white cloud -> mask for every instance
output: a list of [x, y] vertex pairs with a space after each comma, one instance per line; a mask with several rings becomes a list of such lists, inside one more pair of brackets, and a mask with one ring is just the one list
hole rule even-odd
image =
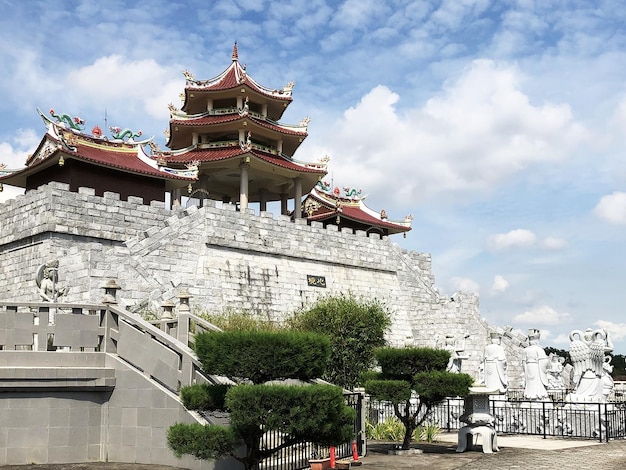
[[502, 293], [506, 291], [510, 286], [510, 284], [504, 277], [500, 275], [496, 275], [493, 282], [492, 287], [491, 289], [492, 293]]
[[611, 339], [618, 341], [626, 338], [626, 323], [615, 323], [610, 321], [602, 320], [598, 320], [594, 324], [601, 328], [607, 330]]
[[622, 225], [626, 224], [626, 193], [617, 191], [602, 197], [594, 209], [593, 212], [597, 217], [611, 224]]
[[390, 180], [394, 182], [394, 203], [418, 202], [436, 195], [446, 195], [457, 199], [467, 194], [491, 191], [514, 174], [532, 165], [567, 159], [585, 138], [587, 131], [573, 120], [571, 111], [567, 105], [546, 103], [535, 106], [521, 90], [522, 77], [516, 68], [485, 60], [476, 60], [470, 64], [456, 80], [448, 82], [440, 93], [419, 107], [404, 102], [401, 96], [383, 85], [376, 86], [361, 98], [360, 102], [347, 110], [340, 121], [324, 127], [314, 138], [324, 144], [309, 149], [310, 157], [303, 155], [305, 161], [322, 154], [322, 148], [337, 158], [332, 160], [330, 170], [348, 183], [358, 173], [362, 187], [370, 193], [387, 194]]
[[541, 245], [543, 249], [550, 250], [559, 250], [565, 248], [567, 245], [567, 240], [559, 237], [547, 237], [541, 241]]
[[514, 317], [514, 321], [519, 323], [533, 325], [559, 325], [564, 322], [568, 322], [570, 319], [570, 313], [560, 313], [548, 306], [544, 305], [525, 312]]
[[515, 247], [528, 247], [532, 246], [536, 243], [537, 237], [532, 231], [524, 229], [517, 229], [505, 233], [495, 234], [488, 237], [487, 244], [490, 250], [497, 251], [504, 250]]
[[450, 280], [450, 283], [456, 293], [460, 291], [464, 292], [478, 292], [480, 287], [478, 283], [473, 280], [468, 278], [455, 277]]

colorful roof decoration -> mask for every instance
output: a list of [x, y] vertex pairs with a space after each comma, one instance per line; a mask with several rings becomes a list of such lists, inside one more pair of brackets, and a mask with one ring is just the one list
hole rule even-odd
[[305, 217], [310, 221], [321, 221], [324, 225], [333, 224], [342, 227], [350, 227], [356, 230], [365, 230], [368, 234], [373, 232], [388, 235], [410, 231], [412, 218], [410, 215], [399, 221], [388, 220], [385, 209], [377, 212], [367, 207], [364, 202], [365, 197], [360, 189], [345, 187], [341, 188], [337, 187], [331, 188], [327, 182], [320, 181], [307, 196], [302, 205]]
[[134, 143], [133, 138], [142, 135], [128, 129], [112, 128], [112, 139], [104, 138], [99, 126], [93, 127], [91, 136], [83, 132], [84, 122], [81, 118], [72, 118], [67, 114], [56, 114], [51, 108], [50, 113], [54, 120], [37, 110], [47, 126], [47, 131], [35, 152], [26, 159], [26, 168], [10, 171], [3, 171], [0, 175], [0, 180], [4, 183], [25, 188], [27, 178], [52, 165], [63, 166], [67, 160], [71, 159], [126, 172], [166, 180], [180, 180], [179, 187], [197, 179], [197, 168], [192, 172], [166, 168], [162, 166], [144, 151], [144, 146], [150, 139]]

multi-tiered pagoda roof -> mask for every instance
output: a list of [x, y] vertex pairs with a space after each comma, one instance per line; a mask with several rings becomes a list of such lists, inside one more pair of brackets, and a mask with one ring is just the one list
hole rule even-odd
[[178, 166], [197, 162], [200, 176], [193, 193], [199, 197], [234, 202], [245, 208], [249, 202], [260, 202], [262, 210], [268, 201], [280, 201], [286, 214], [286, 199], [301, 200], [302, 195], [312, 189], [320, 178], [326, 174], [326, 161], [309, 163], [296, 160], [294, 154], [307, 135], [308, 117], [296, 124], [286, 124], [279, 122], [292, 99], [293, 82], [280, 89], [272, 89], [261, 85], [250, 76], [239, 61], [237, 44], [234, 45], [230, 66], [216, 77], [206, 80], [197, 80], [190, 72], [184, 71], [186, 81], [181, 109], [170, 104], [171, 115], [167, 143], [168, 151], [161, 152], [159, 157], [170, 166]]

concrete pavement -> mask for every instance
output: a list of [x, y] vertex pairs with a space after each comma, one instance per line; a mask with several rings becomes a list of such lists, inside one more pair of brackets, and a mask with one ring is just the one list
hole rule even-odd
[[[419, 443], [411, 446], [423, 452], [415, 455], [389, 455], [387, 452], [394, 444], [369, 441], [367, 455], [361, 459], [363, 470], [425, 469], [434, 470], [498, 470], [511, 469], [530, 470], [545, 469], [568, 470], [584, 470], [590, 468], [597, 470], [626, 470], [626, 440], [618, 440], [607, 443], [566, 439], [544, 438], [532, 436], [498, 436], [498, 445], [501, 451], [490, 454], [482, 454], [480, 442], [474, 450], [462, 453], [456, 453], [457, 439], [456, 433], [443, 433], [438, 438], [438, 442], [431, 444]], [[168, 466], [93, 462], [76, 464], [2, 466], [1, 470], [178, 470]]]
[[595, 441], [586, 441], [559, 439], [544, 439], [533, 436], [498, 436], [498, 445], [501, 451], [490, 454], [483, 454], [481, 445], [476, 445], [475, 450], [456, 454], [457, 437], [456, 433], [439, 435], [439, 442], [431, 444], [416, 444], [412, 446], [423, 451], [419, 454], [404, 456], [386, 454], [392, 444], [369, 442], [367, 456], [362, 459], [364, 469], [371, 470], [420, 469], [445, 470], [461, 469], [466, 470], [520, 469], [524, 470], [547, 469], [568, 470], [572, 469], [581, 470], [592, 468], [599, 470], [621, 470], [626, 468], [626, 440], [612, 441], [608, 443], [599, 443]]

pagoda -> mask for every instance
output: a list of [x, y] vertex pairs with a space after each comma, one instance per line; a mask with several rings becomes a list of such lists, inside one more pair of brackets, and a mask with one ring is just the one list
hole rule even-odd
[[165, 201], [165, 194], [181, 188], [186, 188], [197, 180], [197, 169], [191, 165], [184, 169], [169, 168], [147, 154], [144, 147], [149, 144], [154, 147], [151, 139], [135, 141], [142, 133], [116, 127], [110, 127], [111, 137], [105, 137], [100, 127], [96, 125], [89, 134], [84, 131], [84, 119], [66, 114], [58, 114], [51, 108], [49, 117], [38, 111], [48, 129], [35, 151], [27, 157], [25, 169], [13, 170], [1, 169], [0, 174], [0, 190], [4, 184], [31, 190], [51, 181], [69, 184], [69, 191], [76, 192], [82, 187], [94, 188], [96, 195], [102, 196], [106, 192], [119, 193], [122, 200], [127, 200], [129, 196], [142, 197], [145, 205], [153, 201]]
[[329, 225], [336, 225], [340, 229], [348, 227], [355, 232], [358, 230], [363, 231], [368, 235], [375, 234], [385, 236], [402, 233], [406, 236], [406, 232], [411, 230], [412, 216], [408, 216], [399, 221], [388, 220], [385, 209], [377, 212], [366, 206], [361, 190], [347, 187], [340, 188], [336, 187], [332, 188], [327, 182], [319, 181], [306, 197], [302, 205], [303, 215], [309, 222], [314, 221], [321, 222], [325, 228]]
[[[294, 218], [301, 218], [300, 203], [304, 194], [308, 193], [326, 173], [326, 161], [307, 163], [294, 159], [294, 154], [307, 135], [308, 117], [295, 126], [279, 122], [292, 99], [293, 82], [279, 89], [266, 88], [253, 79], [239, 62], [237, 43], [234, 44], [231, 65], [216, 77], [206, 80], [196, 80], [192, 74], [185, 70], [186, 85], [181, 97], [184, 105], [179, 109], [170, 104], [169, 129], [166, 133], [168, 151], [159, 152], [157, 157], [169, 166], [181, 168], [185, 165], [196, 164], [200, 175], [189, 195], [200, 200], [209, 199], [236, 204], [240, 210], [247, 208], [249, 203], [258, 203], [261, 211], [267, 210], [267, 202], [280, 201], [281, 213], [288, 214], [288, 199], [294, 200]], [[181, 202], [182, 190], [172, 193], [172, 201]]]

